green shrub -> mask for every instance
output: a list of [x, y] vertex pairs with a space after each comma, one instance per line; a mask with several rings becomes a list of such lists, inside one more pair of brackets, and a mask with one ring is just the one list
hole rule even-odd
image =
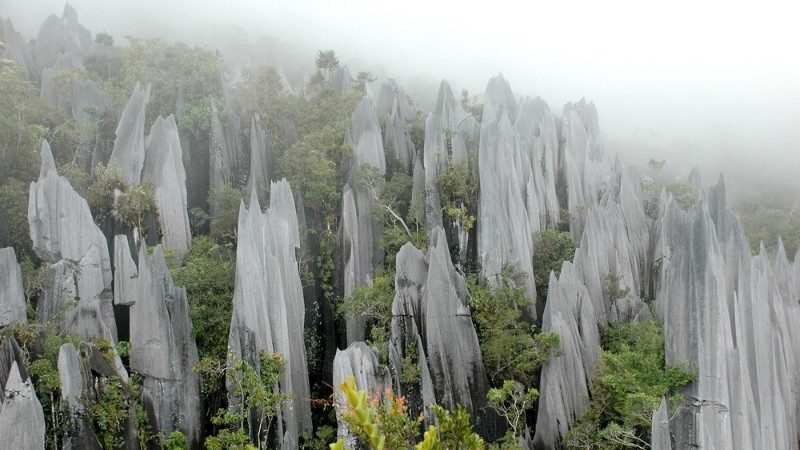
[[548, 290], [550, 273], [553, 272], [558, 276], [562, 266], [565, 261], [570, 261], [573, 259], [576, 247], [569, 232], [550, 229], [545, 229], [536, 233], [534, 237], [534, 247], [533, 266], [535, 283], [538, 297], [542, 303], [546, 302]]
[[652, 410], [658, 409], [662, 396], [669, 397], [673, 408], [680, 408], [684, 400], [677, 390], [696, 379], [696, 373], [683, 366], [666, 366], [664, 358], [664, 342], [661, 329], [656, 321], [615, 324], [604, 330], [602, 334], [603, 353], [593, 375], [593, 391], [589, 408], [565, 437], [564, 444], [570, 448], [586, 448], [590, 445], [599, 448], [618, 448], [649, 443]]

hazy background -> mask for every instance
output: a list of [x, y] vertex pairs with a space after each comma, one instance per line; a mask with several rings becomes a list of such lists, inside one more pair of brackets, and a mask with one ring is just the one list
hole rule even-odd
[[[583, 97], [595, 101], [609, 152], [621, 154], [626, 162], [642, 165], [652, 156], [667, 160], [671, 169], [684, 174], [693, 163], [700, 165], [709, 184], [724, 170], [731, 186], [744, 179], [775, 182], [800, 190], [800, 74], [798, 6], [765, 0], [738, 5], [733, 2], [670, 1], [656, 6], [644, 1], [604, 2], [549, 1], [544, 3], [497, 1], [484, 2], [416, 0], [392, 2], [372, 1], [166, 0], [73, 0], [81, 22], [94, 33], [107, 30], [122, 44], [124, 35], [177, 38], [227, 50], [225, 54], [260, 55], [271, 48], [311, 65], [315, 49], [334, 49], [342, 62], [350, 63], [354, 75], [361, 68], [398, 79], [424, 102], [443, 77], [456, 87], [482, 94], [489, 77], [501, 71], [518, 95], [540, 95], [559, 116], [563, 103]], [[51, 13], [60, 14], [65, 2], [59, 0], [0, 0], [0, 16], [11, 18], [16, 28], [27, 37], [34, 37], [42, 21]], [[244, 43], [258, 42], [264, 35], [272, 38], [260, 41], [261, 54]]]

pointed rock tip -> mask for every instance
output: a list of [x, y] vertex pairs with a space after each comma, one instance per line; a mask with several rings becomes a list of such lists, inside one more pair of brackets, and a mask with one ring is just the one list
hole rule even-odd
[[40, 173], [39, 177], [40, 179], [46, 176], [52, 171], [57, 175], [57, 171], [56, 167], [49, 144], [47, 140], [42, 140], [41, 157], [41, 164]]

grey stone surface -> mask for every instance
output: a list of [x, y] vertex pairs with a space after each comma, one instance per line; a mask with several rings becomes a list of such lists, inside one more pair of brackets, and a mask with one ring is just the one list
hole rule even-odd
[[[478, 253], [481, 269], [480, 276], [495, 287], [500, 280], [503, 269], [509, 267], [520, 273], [524, 278], [527, 299], [534, 300], [536, 296], [532, 264], [533, 250], [532, 231], [526, 206], [526, 188], [523, 176], [521, 154], [511, 122], [505, 112], [498, 113], [488, 98], [483, 110], [484, 115], [481, 125], [479, 157], [480, 200], [477, 224], [478, 230]], [[532, 318], [536, 317], [535, 306], [527, 308], [527, 315]]]
[[355, 443], [355, 437], [351, 434], [341, 418], [341, 411], [347, 409], [347, 401], [340, 387], [350, 375], [354, 378], [358, 390], [366, 390], [370, 396], [381, 395], [381, 389], [391, 386], [391, 380], [385, 367], [381, 366], [376, 351], [361, 341], [351, 343], [345, 350], [337, 350], [333, 364], [334, 403], [337, 405], [336, 410], [338, 427], [337, 436], [346, 440], [351, 449]]
[[250, 208], [240, 205], [238, 229], [236, 276], [233, 304], [233, 314], [229, 338], [229, 350], [257, 366], [260, 352], [282, 354], [285, 362], [285, 373], [279, 384], [281, 392], [292, 395], [293, 399], [280, 410], [278, 434], [282, 436], [283, 448], [297, 448], [299, 435], [311, 430], [310, 394], [303, 326], [305, 314], [303, 292], [296, 255], [300, 242], [296, 209], [288, 182], [283, 180], [272, 184], [270, 191], [270, 205], [265, 214], [261, 212], [255, 192], [251, 192]]
[[532, 442], [538, 448], [557, 448], [569, 429], [584, 412], [589, 404], [589, 396], [591, 385], [591, 374], [601, 353], [599, 332], [593, 304], [588, 291], [581, 281], [577, 268], [571, 262], [564, 262], [558, 279], [551, 273], [548, 292], [548, 297], [542, 319], [542, 332], [556, 332], [560, 338], [562, 354], [546, 362], [542, 369], [539, 405], [536, 426], [536, 432]]
[[0, 433], [3, 438], [3, 446], [14, 449], [44, 449], [45, 443], [45, 423], [42, 407], [36, 395], [30, 379], [22, 379], [16, 360], [11, 366], [4, 388], [4, 396], [0, 413]]
[[[200, 439], [199, 376], [192, 368], [198, 363], [197, 348], [191, 334], [192, 327], [185, 288], [175, 286], [165, 261], [161, 245], [156, 246], [151, 256], [142, 244], [138, 257], [138, 276], [123, 279], [120, 283], [125, 294], [134, 297], [125, 301], [130, 304], [130, 368], [143, 376], [141, 398], [153, 422], [153, 427], [168, 436], [174, 430], [181, 430], [193, 445], [198, 444]], [[118, 235], [114, 247], [119, 243], [120, 252], [127, 251], [127, 240]]]
[[346, 65], [342, 66], [339, 66], [329, 73], [328, 80], [336, 91], [337, 93], [342, 94], [351, 91], [353, 88], [353, 78], [349, 69]]
[[260, 118], [257, 113], [251, 121], [250, 140], [250, 170], [247, 182], [247, 192], [251, 192], [255, 189], [261, 202], [267, 201], [269, 187], [273, 177], [274, 167], [273, 155], [274, 149], [261, 124]]
[[671, 437], [669, 427], [669, 409], [666, 401], [662, 396], [662, 399], [659, 408], [653, 412], [652, 416], [651, 437], [651, 450], [671, 450]]
[[93, 430], [92, 425], [86, 413], [84, 401], [88, 396], [87, 389], [87, 380], [90, 376], [81, 361], [78, 351], [72, 343], [66, 343], [60, 347], [57, 363], [60, 383], [61, 397], [69, 416], [68, 430], [65, 434], [63, 448], [100, 449], [100, 444]]
[[17, 261], [15, 252], [12, 247], [0, 249], [0, 327], [17, 322], [27, 323], [26, 310], [27, 305], [20, 267]]
[[[476, 416], [483, 413], [488, 385], [479, 344], [466, 299], [468, 294], [464, 277], [456, 271], [451, 261], [444, 231], [440, 228], [435, 228], [431, 233], [428, 260], [428, 270], [423, 298], [424, 328], [425, 347], [436, 403], [451, 409], [460, 404]], [[489, 419], [482, 426], [491, 427]]]
[[183, 163], [183, 154], [177, 127], [174, 116], [170, 115], [165, 119], [159, 116], [153, 124], [146, 140], [144, 167], [142, 173], [142, 182], [150, 183], [153, 187], [161, 228], [162, 241], [165, 246], [172, 251], [179, 260], [185, 256], [191, 245], [191, 232], [188, 214], [188, 205], [186, 185], [186, 175]]
[[1, 58], [10, 60], [23, 67], [32, 68], [34, 67], [32, 48], [19, 32], [15, 29], [10, 19], [6, 18], [0, 20], [0, 40], [4, 43], [5, 47], [0, 53]]
[[70, 5], [66, 3], [61, 18], [52, 13], [42, 24], [33, 45], [34, 47], [33, 54], [36, 66], [39, 70], [52, 66], [60, 54], [73, 53], [79, 60], [89, 54], [94, 45], [91, 33], [78, 22], [77, 11]]
[[141, 179], [145, 158], [145, 139], [144, 134], [145, 114], [150, 94], [150, 84], [143, 91], [137, 81], [133, 92], [121, 115], [116, 131], [116, 137], [113, 150], [108, 163], [108, 167], [115, 167], [120, 170], [124, 181], [131, 186], [138, 185]]
[[[232, 150], [229, 146], [225, 132], [216, 107], [212, 108], [212, 115], [209, 148], [209, 192], [217, 191], [226, 186], [232, 186], [234, 181], [234, 163], [235, 156]], [[216, 217], [219, 213], [212, 205], [211, 210], [212, 217]]]

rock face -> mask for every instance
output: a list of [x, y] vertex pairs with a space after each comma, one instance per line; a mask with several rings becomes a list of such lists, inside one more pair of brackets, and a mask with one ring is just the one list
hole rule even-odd
[[261, 213], [256, 193], [251, 191], [250, 207], [240, 206], [238, 230], [236, 275], [232, 319], [229, 338], [229, 351], [259, 367], [259, 352], [282, 353], [285, 363], [285, 373], [279, 384], [280, 391], [294, 397], [279, 413], [278, 429], [283, 448], [296, 448], [300, 434], [311, 431], [310, 393], [304, 339], [304, 305], [303, 294], [295, 252], [301, 246], [295, 205], [288, 182], [283, 180], [271, 184], [270, 205], [266, 213]]
[[143, 91], [137, 82], [128, 104], [124, 108], [116, 130], [116, 137], [113, 150], [109, 162], [109, 167], [115, 167], [120, 170], [124, 181], [130, 185], [138, 185], [141, 179], [145, 158], [145, 144], [144, 131], [145, 113], [150, 94], [150, 84]]
[[666, 364], [687, 363], [698, 371], [698, 379], [684, 390], [692, 404], [669, 423], [677, 449], [689, 446], [736, 448], [794, 448], [797, 441], [797, 363], [799, 350], [797, 328], [790, 326], [800, 313], [796, 293], [789, 286], [797, 286], [796, 271], [791, 270], [780, 245], [773, 267], [762, 247], [758, 256], [751, 257], [750, 248], [741, 226], [728, 202], [722, 179], [706, 193], [701, 190], [697, 204], [685, 210], [663, 192], [653, 260], [659, 262], [655, 283], [657, 317], [664, 323]]
[[600, 195], [604, 190], [609, 177], [611, 167], [604, 153], [600, 140], [600, 134], [596, 108], [592, 102], [586, 103], [583, 99], [576, 103], [569, 102], [563, 107], [562, 118], [563, 158], [560, 162], [562, 172], [565, 176], [568, 187], [568, 208], [573, 236], [580, 236], [585, 222], [585, 212], [598, 203]]
[[328, 80], [331, 84], [338, 94], [343, 94], [352, 90], [353, 88], [353, 79], [350, 70], [345, 64], [344, 66], [339, 66], [329, 73]]
[[[191, 334], [192, 327], [186, 293], [183, 288], [175, 286], [165, 261], [162, 246], [156, 246], [151, 257], [143, 244], [138, 255], [139, 264], [136, 276], [130, 276], [130, 272], [137, 268], [124, 265], [117, 273], [123, 277], [118, 283], [125, 298], [116, 303], [130, 305], [130, 368], [143, 376], [141, 398], [154, 427], [168, 436], [173, 430], [180, 430], [186, 435], [192, 445], [198, 445], [200, 440], [199, 378], [193, 367], [198, 361], [197, 349]], [[115, 255], [129, 251], [126, 236], [116, 236], [115, 241]], [[121, 257], [122, 262], [130, 259], [130, 255]]]
[[[377, 206], [376, 201], [368, 188], [360, 186], [358, 178], [361, 167], [366, 166], [376, 169], [381, 176], [385, 175], [386, 167], [380, 127], [372, 100], [365, 96], [359, 103], [352, 115], [350, 125], [346, 133], [345, 141], [353, 150], [353, 162], [348, 184], [343, 189], [342, 234], [342, 245], [344, 257], [344, 297], [350, 295], [355, 287], [369, 283], [371, 279], [373, 268], [383, 263], [383, 253], [379, 246], [379, 238], [382, 232], [382, 226], [374, 218], [372, 212]], [[347, 343], [364, 340], [365, 322], [359, 319], [349, 319], [347, 330]]]
[[3, 386], [3, 398], [0, 407], [0, 431], [3, 437], [3, 445], [9, 448], [28, 449], [44, 449], [45, 443], [45, 425], [44, 416], [41, 404], [36, 396], [30, 379], [21, 375], [17, 361], [13, 361]]
[[380, 366], [377, 353], [362, 341], [351, 343], [346, 350], [337, 350], [334, 358], [333, 369], [334, 401], [337, 406], [336, 411], [338, 426], [337, 436], [346, 440], [350, 448], [355, 448], [356, 440], [342, 420], [340, 411], [347, 409], [347, 402], [340, 386], [349, 376], [353, 376], [358, 390], [366, 390], [370, 396], [380, 395], [381, 388], [391, 387], [391, 380], [385, 367]]
[[520, 103], [514, 127], [520, 152], [521, 171], [525, 181], [527, 207], [530, 227], [533, 232], [549, 227], [556, 227], [560, 218], [560, 210], [556, 190], [556, 178], [558, 173], [559, 139], [555, 119], [547, 105], [540, 97], [533, 99], [525, 99]]
[[671, 450], [671, 439], [669, 427], [669, 409], [666, 401], [663, 397], [659, 409], [653, 412], [652, 418], [651, 435], [651, 446], [652, 450]]
[[551, 273], [548, 291], [548, 297], [542, 319], [542, 332], [556, 332], [560, 338], [562, 355], [551, 359], [542, 368], [538, 414], [533, 442], [537, 448], [559, 448], [561, 441], [569, 429], [588, 407], [591, 374], [601, 353], [599, 332], [592, 300], [587, 289], [582, 282], [576, 267], [571, 262], [564, 262], [558, 279]]
[[101, 116], [108, 114], [111, 108], [111, 98], [104, 92], [91, 80], [75, 78], [72, 85], [71, 113], [79, 128], [79, 148], [76, 154], [76, 163], [87, 169], [91, 169], [100, 159], [97, 151], [92, 149], [96, 137], [95, 132], [99, 124], [101, 117], [92, 115], [87, 111], [95, 111]]
[[171, 114], [165, 119], [159, 116], [151, 127], [150, 133], [147, 137], [142, 181], [152, 184], [159, 216], [163, 244], [175, 253], [179, 259], [186, 255], [191, 245], [191, 234], [188, 211], [186, 184], [186, 175], [183, 163], [183, 156], [177, 126], [174, 118]]
[[[536, 297], [532, 264], [533, 250], [533, 241], [525, 203], [526, 189], [523, 171], [517, 169], [523, 165], [517, 140], [508, 114], [511, 110], [516, 116], [516, 103], [510, 103], [513, 98], [506, 92], [507, 83], [501, 79], [496, 82], [494, 78], [487, 88], [487, 99], [483, 111], [484, 115], [481, 125], [479, 157], [480, 193], [480, 205], [478, 219], [478, 250], [481, 267], [481, 276], [493, 286], [498, 284], [505, 268], [510, 267], [524, 276], [527, 298], [533, 301]], [[532, 318], [536, 317], [535, 305], [527, 309], [527, 315]], [[496, 99], [490, 97], [491, 92]]]
[[7, 18], [0, 20], [0, 32], [1, 40], [4, 44], [5, 48], [0, 51], [2, 58], [10, 60], [23, 67], [33, 68], [33, 58], [32, 49], [25, 40], [20, 33], [15, 30], [11, 20]]
[[[212, 114], [209, 149], [209, 191], [213, 192], [233, 184], [235, 171], [235, 155], [228, 144], [226, 135], [216, 107], [213, 107]], [[212, 217], [217, 216], [219, 212], [212, 207], [211, 212]]]
[[273, 155], [274, 149], [263, 128], [258, 113], [253, 118], [251, 123], [250, 140], [250, 170], [247, 182], [247, 192], [256, 191], [261, 202], [266, 201], [269, 187], [273, 177], [274, 166]]
[[26, 300], [20, 267], [17, 262], [15, 253], [12, 247], [0, 249], [0, 328], [7, 325], [17, 322], [27, 322], [26, 309]]
[[428, 270], [425, 286], [422, 309], [424, 313], [424, 332], [427, 358], [435, 396], [437, 403], [451, 409], [460, 404], [476, 415], [483, 409], [488, 388], [488, 380], [485, 373], [479, 344], [469, 309], [465, 302], [468, 294], [464, 277], [457, 273], [451, 261], [445, 234], [441, 228], [437, 228], [432, 231], [428, 259]]
[[[99, 335], [106, 337], [112, 342], [116, 342], [116, 326], [112, 304], [111, 283], [111, 267], [106, 239], [93, 220], [87, 203], [74, 190], [66, 179], [58, 175], [48, 144], [44, 141], [42, 149], [42, 165], [38, 181], [31, 183], [29, 196], [28, 217], [34, 252], [47, 264], [47, 287], [40, 297], [37, 312], [39, 322], [57, 319], [60, 329], [65, 332], [75, 332], [87, 339]], [[117, 357], [117, 368], [124, 380], [128, 377]]]
[[88, 371], [83, 365], [77, 350], [72, 343], [66, 343], [60, 347], [57, 364], [61, 391], [61, 398], [64, 403], [69, 414], [69, 430], [66, 434], [64, 448], [101, 449], [98, 439], [93, 431], [91, 423], [86, 415], [85, 407], [82, 402], [86, 394], [86, 382], [83, 375]]
[[404, 91], [394, 79], [382, 83], [376, 102], [376, 109], [379, 120], [383, 126], [384, 146], [387, 152], [387, 157], [390, 166], [395, 162], [400, 162], [397, 169], [411, 175], [416, 157], [416, 152], [410, 134], [409, 123], [415, 119], [416, 109], [410, 101]]

